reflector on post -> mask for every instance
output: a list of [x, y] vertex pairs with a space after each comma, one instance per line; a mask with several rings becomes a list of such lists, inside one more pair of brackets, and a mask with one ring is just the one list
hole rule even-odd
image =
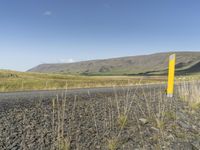
[[169, 56], [169, 61], [168, 76], [168, 82], [167, 93], [167, 97], [173, 97], [174, 87], [174, 83], [175, 69], [175, 62], [176, 56], [177, 55], [173, 54]]

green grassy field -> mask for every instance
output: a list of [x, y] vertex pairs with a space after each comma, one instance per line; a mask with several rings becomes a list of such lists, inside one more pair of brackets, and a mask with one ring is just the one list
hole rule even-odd
[[[155, 83], [166, 82], [168, 77], [164, 76], [86, 76], [74, 75], [58, 74], [36, 73], [19, 72], [3, 70], [0, 70], [0, 92], [20, 91], [35, 90], [47, 90], [64, 89], [68, 88], [69, 89], [80, 88], [101, 87], [123, 86], [133, 85], [140, 84]], [[200, 75], [198, 74], [194, 74], [196, 75], [184, 76], [180, 76], [176, 77], [177, 82], [178, 81], [187, 80], [195, 80], [200, 79]]]

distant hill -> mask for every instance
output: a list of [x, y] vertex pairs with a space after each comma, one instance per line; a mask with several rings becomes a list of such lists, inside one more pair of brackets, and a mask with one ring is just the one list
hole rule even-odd
[[[165, 74], [167, 73], [168, 63], [168, 58], [171, 53], [173, 52], [171, 52], [167, 53], [159, 53], [147, 55], [135, 56], [124, 57], [98, 60], [82, 61], [82, 62], [55, 64], [42, 64], [31, 69], [27, 72], [31, 72], [60, 73], [76, 74], [93, 75], [148, 75]], [[182, 74], [195, 73], [200, 72], [200, 52], [174, 52], [173, 53], [176, 53], [176, 70], [177, 74]]]

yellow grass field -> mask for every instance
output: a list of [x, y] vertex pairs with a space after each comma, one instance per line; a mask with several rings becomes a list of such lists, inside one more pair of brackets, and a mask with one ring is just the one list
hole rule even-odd
[[[165, 76], [83, 76], [75, 75], [57, 74], [35, 73], [20, 72], [4, 70], [0, 70], [0, 92], [22, 91], [39, 90], [47, 90], [64, 89], [68, 88], [69, 89], [81, 88], [102, 87], [124, 86], [129, 86], [139, 84], [160, 83], [166, 83], [167, 81], [167, 77]], [[200, 79], [200, 75], [195, 75], [191, 76], [180, 76], [176, 77], [176, 81], [180, 81], [195, 80]]]
[[64, 89], [68, 88], [69, 89], [80, 88], [101, 87], [123, 86], [133, 85], [138, 84], [155, 83], [162, 82], [166, 82], [167, 78], [165, 77], [153, 76], [153, 77], [131, 76], [83, 76], [75, 75], [55, 74], [33, 73], [16, 72], [12, 71], [2, 70], [0, 72], [0, 92], [20, 91], [35, 90], [47, 90]]

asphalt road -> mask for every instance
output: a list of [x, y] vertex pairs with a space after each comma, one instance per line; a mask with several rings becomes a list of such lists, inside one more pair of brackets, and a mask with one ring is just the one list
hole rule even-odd
[[134, 91], [137, 90], [142, 89], [159, 88], [163, 88], [163, 89], [167, 86], [164, 84], [152, 84], [148, 85], [140, 85], [125, 87], [118, 87], [112, 88], [114, 87], [94, 88], [77, 89], [63, 90], [58, 90], [40, 91], [34, 91], [18, 92], [14, 92], [0, 93], [0, 110], [2, 110], [4, 108], [17, 103], [30, 103], [35, 101], [36, 100], [41, 99], [52, 100], [52, 98], [56, 98], [58, 96], [65, 95], [68, 97], [74, 97], [75, 95], [84, 98], [85, 95], [94, 95], [99, 94], [104, 95], [119, 92], [130, 90]]
[[120, 87], [110, 87], [92, 88], [75, 89], [61, 90], [48, 90], [34, 91], [12, 92], [8, 92], [0, 93], [0, 103], [5, 102], [18, 100], [23, 99], [29, 100], [30, 99], [39, 98], [43, 97], [44, 98], [51, 98], [55, 97], [64, 93], [68, 96], [71, 95], [77, 95], [86, 94], [91, 93], [89, 94], [98, 93], [102, 94], [107, 93], [112, 93], [116, 91], [132, 90], [136, 89], [147, 88], [163, 88], [167, 86], [164, 84], [149, 84], [147, 85], [139, 85]]

